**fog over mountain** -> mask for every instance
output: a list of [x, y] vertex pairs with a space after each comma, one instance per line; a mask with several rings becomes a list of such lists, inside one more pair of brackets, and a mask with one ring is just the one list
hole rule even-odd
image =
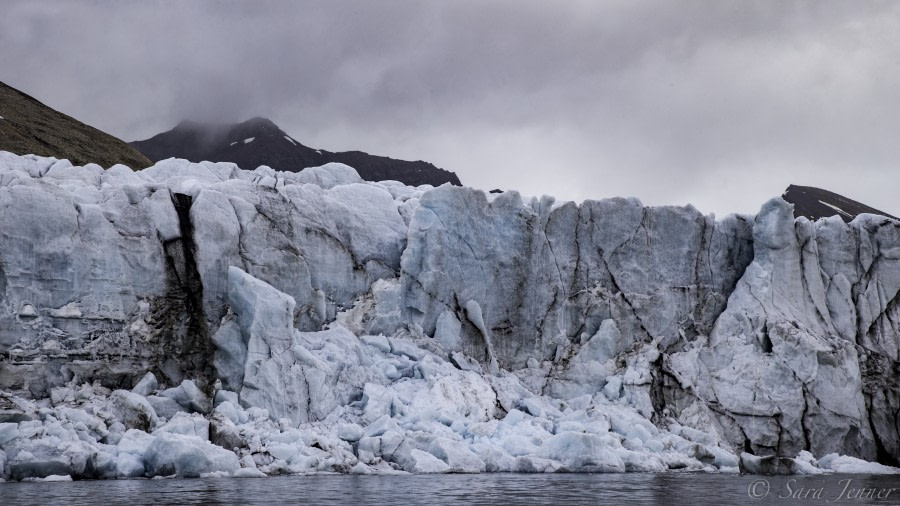
[[204, 160], [233, 162], [245, 169], [251, 170], [264, 165], [279, 171], [296, 172], [308, 167], [316, 167], [332, 162], [343, 163], [353, 167], [363, 179], [371, 181], [394, 180], [413, 186], [424, 184], [436, 186], [446, 183], [461, 185], [459, 178], [455, 174], [423, 161], [408, 161], [373, 155], [359, 151], [351, 151], [334, 153], [305, 146], [290, 136], [271, 121], [264, 118], [254, 118], [237, 124], [200, 123], [187, 121], [181, 122], [174, 128], [145, 140], [130, 143], [153, 161], [174, 157], [199, 162]]

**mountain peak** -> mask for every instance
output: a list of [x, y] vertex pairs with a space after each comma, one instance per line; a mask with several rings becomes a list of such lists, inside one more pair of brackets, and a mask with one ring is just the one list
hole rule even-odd
[[249, 127], [264, 128], [272, 128], [279, 129], [279, 127], [273, 122], [267, 118], [257, 116], [245, 121], [241, 124]]
[[[252, 137], [274, 136], [278, 138], [278, 142], [290, 142], [285, 139], [287, 134], [269, 119], [261, 117], [255, 117], [240, 123], [232, 125], [222, 125], [218, 127], [230, 131], [231, 141]], [[234, 136], [241, 137], [241, 139], [235, 139]]]

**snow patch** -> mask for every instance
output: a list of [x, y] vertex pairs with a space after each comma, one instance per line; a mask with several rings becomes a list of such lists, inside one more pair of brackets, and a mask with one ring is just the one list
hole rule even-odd
[[826, 202], [819, 200], [818, 201], [818, 202], [842, 214], [847, 216], [851, 216], [852, 217], [853, 215], [845, 211], [838, 207]]

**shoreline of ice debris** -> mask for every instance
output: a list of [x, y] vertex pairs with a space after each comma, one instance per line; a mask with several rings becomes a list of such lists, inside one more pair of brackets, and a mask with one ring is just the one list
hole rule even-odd
[[[333, 410], [321, 420], [294, 425], [289, 419], [271, 420], [267, 409], [241, 406], [236, 393], [219, 389], [211, 399], [189, 379], [172, 388], [162, 388], [150, 372], [131, 390], [110, 390], [97, 384], [69, 385], [53, 388], [50, 399], [30, 400], [0, 392], [0, 418], [11, 421], [0, 423], [0, 469], [4, 480], [184, 477], [256, 477], [323, 472], [354, 474], [521, 472], [652, 472], [681, 471], [735, 473], [898, 473], [898, 469], [834, 454], [815, 459], [809, 452], [776, 462], [734, 453], [710, 435], [672, 422], [665, 431], [645, 419], [624, 396], [608, 392], [562, 401], [530, 393], [515, 374], [504, 370], [495, 375], [460, 369], [406, 337], [355, 336], [338, 324], [326, 331], [299, 334], [305, 344], [295, 348], [294, 355], [309, 353], [308, 360], [332, 362], [344, 356], [370, 360], [367, 366], [395, 378], [387, 384], [366, 383], [362, 397]], [[322, 384], [319, 401], [336, 385]]]

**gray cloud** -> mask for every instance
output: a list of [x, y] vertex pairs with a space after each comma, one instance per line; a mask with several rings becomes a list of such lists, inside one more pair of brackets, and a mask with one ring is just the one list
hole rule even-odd
[[266, 115], [304, 143], [333, 150], [356, 149], [403, 158], [428, 160], [458, 173], [465, 183], [482, 188], [514, 188], [531, 195], [550, 194], [573, 200], [633, 194], [649, 204], [693, 204], [705, 212], [755, 212], [761, 203], [792, 183], [826, 187], [897, 215], [900, 107], [900, 6], [896, 2], [796, 1], [732, 2], [698, 1], [424, 1], [84, 2], [6, 1], [0, 24], [0, 79], [60, 110], [127, 140], [149, 137], [184, 119], [235, 121]]

